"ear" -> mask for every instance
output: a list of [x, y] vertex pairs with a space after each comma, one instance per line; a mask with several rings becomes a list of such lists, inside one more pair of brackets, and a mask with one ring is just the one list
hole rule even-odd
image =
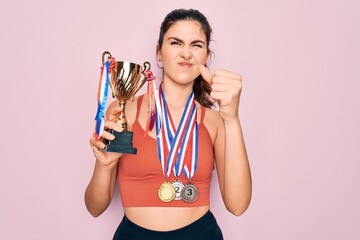
[[159, 45], [157, 45], [156, 51], [158, 61], [160, 58], [161, 60], [161, 50]]
[[211, 55], [213, 52], [209, 49], [208, 48], [207, 55], [207, 61], [210, 60], [211, 56]]
[[212, 56], [214, 53], [210, 50], [208, 50], [207, 57], [205, 65], [206, 66], [208, 62], [209, 64], [210, 60], [211, 62]]

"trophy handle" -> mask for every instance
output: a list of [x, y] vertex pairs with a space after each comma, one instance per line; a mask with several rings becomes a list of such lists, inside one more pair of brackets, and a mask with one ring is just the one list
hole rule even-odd
[[151, 69], [151, 65], [150, 62], [147, 61], [143, 63], [143, 69], [142, 73], [144, 76], [144, 82], [148, 79], [148, 75], [147, 75], [146, 71]]
[[104, 51], [102, 55], [102, 64], [103, 66], [105, 62], [104, 59], [106, 54], [108, 54], [110, 59], [112, 56], [110, 52], [108, 51]]
[[[112, 56], [110, 52], [108, 51], [104, 51], [102, 55], [102, 66], [104, 66], [105, 62], [105, 56], [108, 55], [109, 55], [107, 59], [111, 58]], [[112, 97], [115, 98], [115, 92], [114, 88], [110, 82], [107, 83], [110, 85], [112, 92]]]

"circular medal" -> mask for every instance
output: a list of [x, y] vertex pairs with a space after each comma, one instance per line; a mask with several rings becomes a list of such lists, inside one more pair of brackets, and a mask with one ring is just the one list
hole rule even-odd
[[169, 202], [173, 200], [174, 200], [175, 196], [175, 190], [171, 183], [167, 181], [163, 183], [162, 183], [158, 190], [158, 195], [161, 201], [162, 200], [164, 202]]
[[193, 202], [197, 199], [198, 195], [198, 191], [194, 184], [190, 183], [187, 183], [183, 188], [181, 192], [181, 197], [184, 201], [189, 203]]
[[175, 191], [175, 196], [174, 200], [181, 200], [181, 191], [184, 186], [180, 180], [175, 180], [174, 182], [173, 180], [172, 186], [174, 187]]

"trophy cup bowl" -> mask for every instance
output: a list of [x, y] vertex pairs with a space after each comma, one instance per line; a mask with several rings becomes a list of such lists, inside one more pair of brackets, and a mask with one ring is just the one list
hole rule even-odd
[[[105, 148], [106, 151], [111, 152], [115, 152], [133, 154], [137, 154], [137, 149], [133, 146], [132, 142], [133, 136], [133, 132], [128, 131], [128, 122], [125, 115], [125, 108], [126, 102], [134, 99], [135, 95], [140, 89], [144, 84], [147, 81], [146, 70], [150, 70], [151, 66], [149, 62], [144, 62], [143, 67], [140, 65], [135, 63], [124, 61], [114, 61], [110, 67], [110, 82], [109, 84], [112, 90], [112, 96], [118, 100], [120, 107], [120, 115], [114, 121], [123, 128], [123, 132], [118, 132], [114, 130], [110, 130], [110, 133], [114, 135], [116, 139], [109, 141]], [[140, 77], [143, 75], [143, 78]]]

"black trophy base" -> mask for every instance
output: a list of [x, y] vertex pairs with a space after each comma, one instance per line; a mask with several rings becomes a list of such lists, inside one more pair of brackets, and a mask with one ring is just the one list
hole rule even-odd
[[127, 131], [119, 132], [112, 130], [108, 131], [115, 136], [115, 139], [111, 141], [106, 145], [105, 150], [108, 152], [114, 152], [131, 154], [135, 154], [137, 153], [137, 149], [133, 147], [132, 143], [133, 137], [133, 132]]

